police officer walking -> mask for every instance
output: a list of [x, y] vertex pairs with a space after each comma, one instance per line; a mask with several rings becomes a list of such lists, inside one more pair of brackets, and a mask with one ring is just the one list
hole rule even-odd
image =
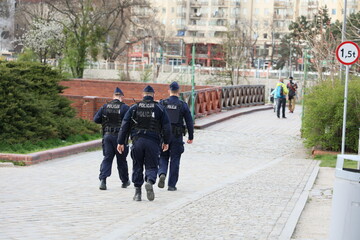
[[128, 154], [128, 146], [125, 146], [123, 152], [119, 153], [116, 148], [117, 146], [117, 138], [121, 125], [122, 120], [125, 114], [128, 110], [129, 106], [122, 102], [122, 98], [124, 95], [120, 88], [117, 87], [114, 92], [113, 96], [113, 100], [107, 104], [104, 104], [94, 116], [94, 123], [102, 124], [103, 136], [102, 145], [104, 158], [100, 166], [100, 176], [99, 174], [100, 183], [99, 190], [107, 190], [106, 182], [106, 178], [110, 176], [111, 174], [112, 165], [114, 156], [116, 155], [118, 172], [120, 179], [122, 182], [121, 188], [127, 188], [130, 184], [128, 171], [128, 167], [126, 158]]
[[[179, 177], [179, 171], [181, 154], [184, 152], [184, 148], [183, 135], [184, 137], [187, 129], [188, 134], [188, 138], [187, 143], [190, 144], [193, 142], [193, 134], [194, 132], [193, 121], [188, 105], [184, 102], [179, 99], [180, 88], [177, 82], [172, 82], [169, 87], [170, 89], [169, 91], [170, 97], [164, 100], [160, 101], [160, 104], [164, 105], [165, 109], [166, 109], [171, 123], [172, 131], [172, 135], [169, 144], [169, 150], [161, 153], [159, 165], [159, 169], [158, 173], [159, 177], [158, 187], [163, 189], [165, 184], [165, 180], [168, 170], [168, 166], [170, 165], [168, 182], [168, 191], [177, 191], [176, 185]], [[186, 130], [184, 124], [184, 119], [186, 124]], [[169, 163], [170, 158], [170, 164]]]
[[[140, 102], [130, 107], [123, 120], [119, 134], [117, 150], [122, 154], [125, 150], [126, 137], [130, 131], [130, 136], [132, 140], [131, 155], [133, 162], [133, 171], [132, 178], [135, 188], [135, 194], [133, 198], [136, 201], [141, 201], [141, 188], [145, 180], [145, 187], [148, 200], [153, 201], [155, 197], [153, 189], [153, 184], [155, 184], [157, 176], [160, 151], [167, 151], [169, 146], [168, 145], [171, 133], [171, 127], [168, 116], [163, 106], [154, 100], [154, 89], [150, 86], [146, 86], [143, 91], [143, 100]], [[144, 175], [144, 165], [145, 167], [145, 178]], [[163, 143], [161, 147], [161, 142]]]

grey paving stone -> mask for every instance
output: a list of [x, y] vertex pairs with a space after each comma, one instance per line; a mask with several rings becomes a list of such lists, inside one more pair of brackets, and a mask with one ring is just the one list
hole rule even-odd
[[[300, 140], [300, 114], [289, 115], [287, 119], [278, 119], [270, 110], [240, 116], [205, 129], [196, 131], [194, 144], [185, 146], [185, 152], [182, 156], [178, 191], [169, 192], [164, 189], [155, 188], [156, 201], [148, 202], [144, 194], [142, 203], [133, 201], [134, 187], [122, 189], [114, 162], [112, 175], [108, 180], [108, 191], [98, 190], [98, 176], [102, 155], [101, 151], [83, 153], [27, 167], [0, 168], [0, 239], [183, 239], [277, 239], [285, 224], [314, 167], [314, 161], [305, 158], [307, 154]], [[128, 157], [129, 170], [132, 166], [130, 157]]]

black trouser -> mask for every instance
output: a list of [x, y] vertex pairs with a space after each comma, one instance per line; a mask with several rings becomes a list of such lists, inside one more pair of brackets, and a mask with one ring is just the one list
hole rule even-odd
[[277, 98], [278, 103], [277, 104], [277, 116], [280, 117], [280, 108], [282, 108], [282, 117], [285, 118], [285, 112], [286, 102], [286, 98]]
[[111, 174], [113, 160], [114, 156], [116, 156], [117, 162], [117, 167], [120, 180], [124, 183], [127, 183], [129, 180], [128, 170], [128, 166], [126, 158], [128, 154], [128, 146], [126, 146], [124, 151], [121, 155], [116, 149], [117, 145], [117, 135], [115, 134], [105, 134], [103, 138], [103, 152], [104, 158], [101, 164], [100, 169], [100, 173], [99, 178], [100, 180], [109, 177]]

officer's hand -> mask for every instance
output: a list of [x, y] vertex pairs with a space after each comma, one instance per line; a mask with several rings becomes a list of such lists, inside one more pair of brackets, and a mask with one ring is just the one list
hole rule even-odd
[[119, 152], [121, 155], [123, 151], [124, 153], [124, 145], [122, 145], [118, 144], [117, 147], [118, 152]]
[[163, 152], [167, 151], [169, 147], [169, 144], [162, 144], [162, 148]]
[[192, 144], [193, 142], [193, 140], [187, 140], [188, 145], [189, 144]]

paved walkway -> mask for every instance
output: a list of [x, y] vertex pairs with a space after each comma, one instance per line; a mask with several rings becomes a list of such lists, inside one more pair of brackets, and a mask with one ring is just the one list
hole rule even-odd
[[[108, 178], [108, 191], [98, 191], [98, 171], [102, 156], [101, 151], [83, 153], [26, 167], [0, 168], [0, 239], [262, 239], [290, 239], [286, 234], [287, 224], [298, 200], [303, 191], [317, 163], [307, 158], [299, 136], [300, 120], [300, 113], [288, 114], [288, 119], [278, 119], [271, 110], [267, 110], [237, 117], [195, 132], [195, 144], [187, 145], [182, 160], [178, 191], [172, 192], [155, 187], [156, 201], [148, 202], [144, 193], [142, 202], [136, 202], [132, 200], [134, 192], [133, 186], [123, 190], [116, 174]], [[129, 156], [129, 166], [131, 170], [131, 161]]]

